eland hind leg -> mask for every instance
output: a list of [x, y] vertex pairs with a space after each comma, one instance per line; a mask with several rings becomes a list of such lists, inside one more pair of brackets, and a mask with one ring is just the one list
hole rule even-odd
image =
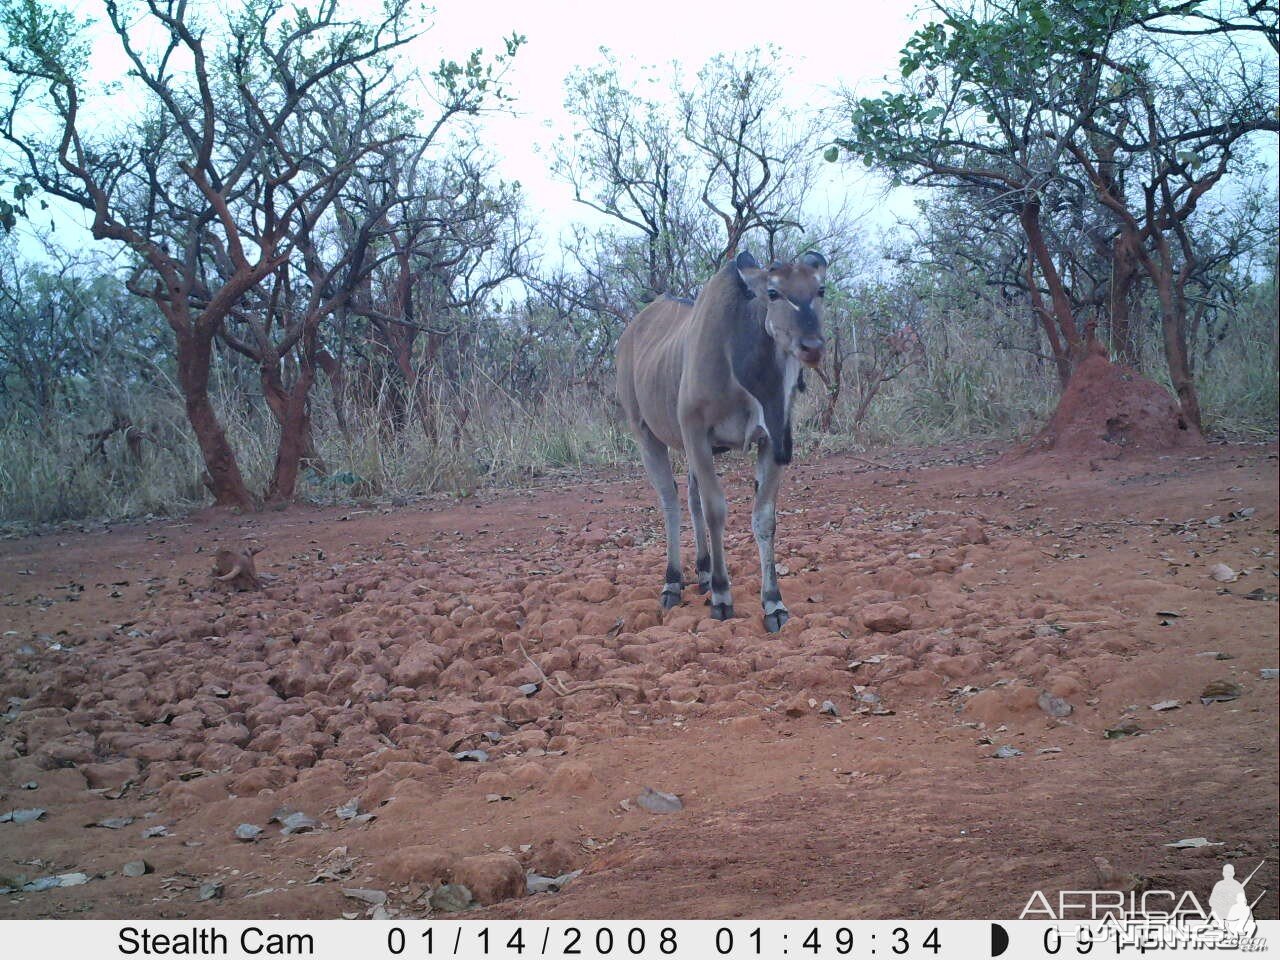
[[663, 514], [667, 545], [667, 563], [661, 598], [662, 609], [669, 609], [680, 603], [683, 586], [680, 556], [680, 507], [669, 450], [646, 426], [642, 426], [639, 432], [640, 447], [646, 474], [658, 495]]
[[771, 633], [779, 631], [789, 618], [789, 613], [783, 602], [777, 580], [775, 561], [774, 538], [776, 523], [776, 498], [782, 475], [782, 466], [775, 461], [770, 443], [761, 443], [758, 449], [756, 468], [756, 491], [752, 514], [752, 529], [758, 546], [761, 568], [761, 600], [766, 630]]

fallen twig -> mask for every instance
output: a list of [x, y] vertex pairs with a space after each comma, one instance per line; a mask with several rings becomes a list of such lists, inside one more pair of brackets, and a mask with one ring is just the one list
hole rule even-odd
[[619, 680], [603, 679], [588, 681], [575, 685], [571, 690], [551, 679], [540, 666], [532, 659], [523, 646], [518, 644], [521, 653], [542, 679], [544, 683], [560, 696], [566, 697], [596, 689], [608, 689], [621, 690], [633, 693], [638, 696], [642, 696], [642, 692], [639, 686], [626, 681]]
[[558, 684], [549, 677], [545, 672], [529, 655], [522, 644], [518, 644], [521, 653], [542, 679], [544, 683], [560, 695], [565, 696], [569, 695], [562, 685]]

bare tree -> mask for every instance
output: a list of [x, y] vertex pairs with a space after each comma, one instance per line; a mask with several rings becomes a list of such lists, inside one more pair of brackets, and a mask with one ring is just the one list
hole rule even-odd
[[[374, 19], [344, 19], [335, 0], [319, 0], [310, 7], [289, 6], [281, 0], [254, 0], [227, 20], [201, 19], [184, 0], [146, 0], [137, 11], [106, 0], [107, 22], [130, 65], [128, 89], [142, 97], [142, 114], [127, 132], [113, 133], [91, 120], [90, 88], [83, 79], [89, 48], [74, 17], [31, 0], [20, 0], [3, 8], [6, 105], [0, 133], [16, 154], [20, 171], [42, 190], [89, 212], [94, 237], [126, 246], [139, 261], [129, 289], [154, 301], [174, 333], [179, 380], [189, 421], [202, 451], [210, 490], [218, 504], [251, 507], [254, 502], [209, 396], [212, 344], [223, 324], [247, 293], [290, 261], [297, 239], [315, 226], [307, 211], [350, 172], [341, 166], [322, 172], [301, 163], [289, 145], [299, 143], [320, 86], [363, 67], [376, 76], [389, 76], [388, 58], [416, 35], [419, 25], [407, 0], [391, 0]], [[464, 65], [446, 61], [433, 75], [445, 101], [444, 114], [477, 110], [494, 88], [495, 75], [475, 54]], [[43, 108], [58, 127], [51, 138], [24, 120], [24, 111]]]
[[[366, 176], [359, 183], [363, 205], [380, 189], [388, 188], [403, 201], [386, 210], [377, 236], [378, 260], [367, 282], [346, 309], [349, 316], [367, 323], [371, 343], [386, 360], [392, 386], [392, 424], [403, 427], [414, 410], [430, 434], [435, 432], [435, 420], [428, 406], [429, 380], [446, 343], [467, 333], [462, 319], [481, 309], [505, 283], [527, 272], [528, 231], [522, 217], [523, 198], [518, 186], [497, 179], [492, 161], [473, 146], [457, 145], [445, 156], [433, 162], [406, 156], [391, 158], [382, 171], [385, 188]], [[418, 349], [425, 336], [425, 350]]]
[[1246, 167], [1253, 133], [1278, 130], [1275, 58], [1261, 57], [1238, 35], [1255, 31], [1228, 18], [1215, 18], [1212, 30], [1194, 32], [1196, 47], [1169, 48], [1168, 27], [1158, 27], [1157, 40], [1138, 32], [1117, 50], [1092, 53], [1110, 90], [1105, 109], [1096, 111], [1087, 128], [1063, 140], [1095, 190], [1098, 200], [1114, 216], [1118, 231], [1116, 245], [1132, 277], [1139, 265], [1153, 285], [1160, 305], [1162, 340], [1170, 376], [1185, 418], [1199, 429], [1202, 420], [1189, 342], [1194, 333], [1188, 315], [1188, 285], [1201, 269], [1204, 251], [1194, 240], [1194, 215], [1206, 196], [1231, 170]]
[[[902, 87], [876, 99], [848, 100], [854, 119], [853, 134], [840, 143], [899, 178], [921, 185], [980, 190], [991, 210], [1017, 219], [1027, 246], [1026, 287], [1063, 382], [1086, 354], [1103, 352], [1095, 337], [1100, 296], [1115, 314], [1113, 326], [1127, 342], [1128, 309], [1140, 267], [1150, 276], [1163, 305], [1167, 362], [1186, 420], [1199, 426], [1199, 411], [1186, 354], [1177, 263], [1192, 252], [1182, 236], [1201, 197], [1232, 168], [1241, 138], [1256, 130], [1276, 130], [1274, 63], [1251, 54], [1233, 40], [1235, 14], [1217, 17], [1201, 2], [1179, 5], [1182, 14], [1204, 13], [1214, 24], [1196, 35], [1221, 37], [1235, 53], [1220, 60], [1160, 57], [1143, 32], [1154, 19], [1162, 29], [1178, 28], [1151, 7], [1124, 2], [1047, 4], [1039, 0], [977, 0], [938, 6], [939, 18], [916, 32], [903, 50]], [[1113, 213], [1112, 224], [1100, 223], [1090, 208], [1100, 205]], [[1087, 253], [1090, 244], [1110, 269], [1098, 269]], [[1145, 177], [1139, 198], [1128, 194]], [[1067, 261], [1054, 252], [1073, 249]]]
[[620, 64], [605, 50], [603, 63], [573, 71], [566, 80], [566, 107], [581, 126], [571, 137], [558, 142], [552, 172], [572, 186], [576, 200], [642, 235], [644, 284], [639, 303], [665, 293], [687, 294], [695, 279], [706, 275], [706, 265], [697, 259], [697, 188], [690, 177], [691, 162], [678, 118], [663, 101], [641, 96], [622, 78]]
[[722, 245], [716, 253], [715, 267], [727, 261], [739, 248], [748, 233], [758, 230], [764, 234], [766, 257], [771, 260], [780, 255], [778, 236], [789, 230], [804, 230], [801, 205], [816, 177], [817, 145], [816, 117], [788, 100], [788, 72], [776, 49], [755, 48], [738, 56], [718, 55], [699, 71], [694, 83], [679, 90], [679, 102], [685, 137], [692, 146], [701, 172], [701, 201], [723, 225]]

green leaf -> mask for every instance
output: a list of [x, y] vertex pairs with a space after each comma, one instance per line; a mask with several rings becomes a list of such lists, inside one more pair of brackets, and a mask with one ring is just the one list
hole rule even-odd
[[839, 159], [839, 148], [835, 145], [830, 145], [824, 152], [823, 156], [826, 161], [834, 163]]

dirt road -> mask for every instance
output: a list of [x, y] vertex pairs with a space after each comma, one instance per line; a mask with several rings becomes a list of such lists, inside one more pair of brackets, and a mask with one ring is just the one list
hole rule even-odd
[[[693, 588], [663, 620], [657, 604], [664, 562], [658, 513], [639, 473], [393, 509], [295, 509], [245, 518], [214, 514], [87, 533], [55, 533], [0, 545], [0, 811], [44, 809], [40, 820], [1, 823], [0, 917], [318, 917], [426, 914], [439, 882], [461, 881], [481, 903], [475, 915], [526, 917], [1016, 917], [1033, 891], [1142, 885], [1206, 894], [1227, 860], [1254, 877], [1258, 917], [1278, 917], [1277, 681], [1260, 672], [1277, 666], [1276, 448], [1207, 446], [1197, 455], [1117, 461], [960, 462], [973, 456], [897, 455], [888, 470], [843, 457], [795, 467], [783, 485], [778, 531], [783, 592], [794, 618], [776, 637], [761, 628], [747, 468], [730, 461], [728, 546], [739, 619], [714, 623]], [[210, 585], [213, 552], [256, 542], [263, 591], [231, 594]], [[523, 896], [526, 869], [550, 876], [584, 871], [560, 892]], [[681, 811], [650, 814], [636, 801], [646, 786], [681, 797]], [[292, 810], [317, 822], [287, 836], [271, 816]], [[82, 884], [23, 891], [39, 878], [80, 873]], [[386, 892], [381, 908], [343, 894], [345, 887]], [[1197, 836], [1213, 845], [1178, 850], [1168, 844]], [[236, 839], [238, 824], [263, 828], [257, 840]], [[1231, 700], [1200, 702], [1211, 683]], [[483, 763], [453, 759], [461, 751], [485, 751]], [[1214, 564], [1228, 565], [1236, 579], [1214, 580]]]

